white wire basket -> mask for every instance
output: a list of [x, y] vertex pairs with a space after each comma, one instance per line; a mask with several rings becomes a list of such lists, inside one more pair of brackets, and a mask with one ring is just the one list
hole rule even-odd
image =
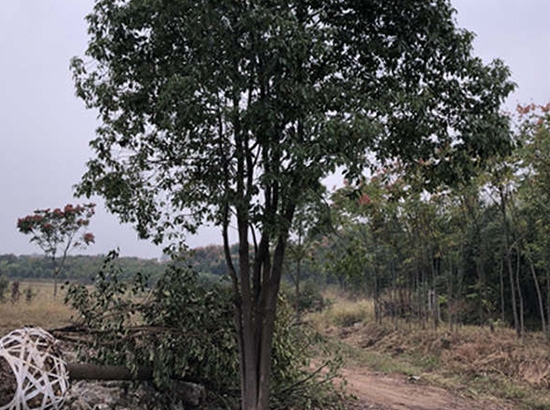
[[[0, 339], [0, 360], [4, 359], [9, 365], [13, 373], [12, 383], [15, 383], [13, 399], [7, 404], [0, 405], [0, 410], [59, 410], [63, 406], [65, 394], [69, 387], [68, 372], [55, 338], [47, 332], [40, 328], [23, 328], [11, 332]], [[0, 381], [5, 384], [11, 381]]]

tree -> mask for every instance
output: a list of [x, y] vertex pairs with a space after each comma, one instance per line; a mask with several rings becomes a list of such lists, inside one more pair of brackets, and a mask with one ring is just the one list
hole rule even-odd
[[[63, 209], [57, 208], [53, 210], [49, 209], [43, 209], [35, 210], [33, 214], [18, 219], [17, 226], [20, 233], [32, 235], [30, 241], [35, 243], [46, 255], [51, 260], [53, 265], [54, 285], [54, 298], [57, 294], [57, 278], [59, 274], [63, 269], [68, 254], [71, 250], [86, 247], [95, 241], [94, 235], [86, 230], [94, 213], [95, 204], [90, 203], [82, 205], [75, 205], [67, 204]], [[82, 233], [79, 237], [78, 233]]]
[[[533, 104], [517, 107], [519, 127], [519, 138], [521, 142], [520, 159], [522, 166], [520, 193], [524, 198], [525, 205], [523, 210], [528, 221], [528, 230], [533, 237], [526, 245], [526, 253], [537, 294], [542, 329], [546, 332], [546, 337], [550, 340], [550, 328], [547, 323], [550, 319], [550, 267], [548, 263], [550, 252], [549, 230], [550, 224], [549, 212], [550, 190], [550, 103], [543, 106]], [[546, 315], [544, 309], [544, 302], [537, 274], [537, 268], [545, 272], [546, 290]]]
[[[311, 258], [315, 244], [315, 240], [323, 233], [330, 230], [330, 213], [327, 205], [306, 196], [305, 198], [305, 205], [297, 204], [292, 225], [289, 232], [289, 239], [287, 247], [287, 270], [290, 278], [294, 284], [294, 305], [296, 316], [296, 322], [300, 324], [301, 318], [301, 285], [303, 262]], [[291, 262], [295, 263], [291, 267]]]
[[[297, 205], [307, 193], [320, 192], [322, 179], [341, 167], [352, 182], [366, 169], [399, 157], [405, 165], [433, 159], [426, 171], [427, 183], [466, 177], [481, 160], [495, 151], [508, 150], [508, 120], [498, 112], [501, 102], [513, 88], [507, 68], [498, 60], [488, 65], [471, 56], [473, 34], [455, 27], [452, 8], [447, 0], [421, 0], [406, 2], [395, 0], [308, 0], [190, 1], [98, 0], [88, 18], [90, 39], [85, 58], [73, 58], [72, 67], [78, 96], [91, 108], [97, 109], [102, 123], [90, 147], [96, 152], [76, 192], [81, 195], [99, 194], [105, 198], [107, 207], [125, 222], [133, 223], [141, 237], [171, 244], [184, 232], [194, 232], [205, 220], [220, 226], [235, 296], [235, 318], [240, 356], [242, 406], [248, 410], [267, 409], [269, 402], [270, 359], [277, 298], [288, 236]], [[229, 226], [235, 224], [240, 258], [235, 266], [230, 255]]]

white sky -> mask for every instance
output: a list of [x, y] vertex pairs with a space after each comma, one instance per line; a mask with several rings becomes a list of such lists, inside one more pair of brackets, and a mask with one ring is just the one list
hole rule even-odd
[[[85, 110], [83, 102], [74, 96], [74, 85], [68, 68], [70, 57], [82, 55], [87, 43], [85, 16], [91, 9], [93, 2], [89, 0], [11, 0], [3, 2], [0, 19], [0, 254], [11, 253], [18, 254], [41, 253], [38, 249], [28, 241], [30, 237], [17, 233], [16, 218], [32, 213], [34, 209], [63, 206], [67, 203], [83, 202], [72, 197], [72, 186], [78, 182], [85, 169], [85, 163], [92, 153], [88, 146], [97, 124], [94, 113]], [[458, 24], [476, 33], [475, 53], [487, 61], [500, 57], [511, 67], [513, 79], [519, 87], [506, 105], [511, 109], [518, 103], [550, 103], [550, 0], [451, 0], [458, 13]], [[98, 208], [90, 227], [96, 236], [96, 242], [86, 253], [100, 254], [119, 246], [122, 254], [144, 257], [160, 257], [160, 249], [146, 242], [138, 241], [131, 226], [121, 226], [115, 217], [106, 213], [97, 198]], [[188, 240], [191, 247], [220, 242], [217, 230], [209, 229]]]

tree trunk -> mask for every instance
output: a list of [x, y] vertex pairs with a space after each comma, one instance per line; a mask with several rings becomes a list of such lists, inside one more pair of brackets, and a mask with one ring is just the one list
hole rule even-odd
[[239, 292], [236, 296], [242, 301], [241, 307], [237, 306], [237, 312], [240, 317], [237, 325], [238, 339], [241, 343], [240, 353], [242, 410], [267, 410], [269, 406], [272, 348], [276, 314], [277, 297], [281, 279], [288, 232], [283, 232], [278, 236], [272, 263], [267, 234], [262, 235], [259, 248], [254, 256], [254, 264], [253, 271], [250, 270], [250, 257], [248, 247], [248, 225], [237, 218], [239, 231], [239, 263], [240, 285]]
[[504, 263], [502, 259], [500, 262], [501, 263], [499, 275], [500, 287], [500, 295], [501, 315], [501, 319], [502, 323], [505, 323], [505, 302], [504, 281]]
[[297, 323], [300, 323], [301, 319], [300, 308], [300, 291], [301, 269], [301, 257], [298, 257], [297, 262], [296, 271], [295, 292], [295, 307], [296, 319]]
[[516, 291], [514, 281], [514, 270], [512, 264], [512, 260], [510, 244], [510, 234], [507, 219], [507, 199], [504, 191], [504, 187], [499, 186], [499, 191], [501, 202], [500, 206], [501, 210], [504, 235], [505, 254], [509, 276], [509, 278], [511, 289], [512, 307], [514, 326], [518, 338], [522, 338], [522, 334], [518, 316], [516, 297]]
[[518, 293], [519, 303], [519, 314], [520, 324], [521, 338], [523, 339], [525, 333], [524, 322], [524, 307], [523, 294], [521, 289], [520, 274], [521, 269], [520, 256], [519, 249], [517, 255], [516, 278], [516, 284]]
[[57, 281], [58, 281], [59, 268], [57, 264], [55, 256], [53, 258], [52, 256], [53, 271], [54, 283], [53, 298], [56, 299], [57, 295], [57, 291], [58, 285]]
[[[475, 259], [475, 262], [478, 279], [479, 292], [478, 297], [478, 305], [479, 325], [484, 327], [486, 320], [485, 308], [486, 296], [486, 287], [484, 271], [482, 266], [481, 253], [480, 251], [479, 254]], [[478, 246], [482, 246], [479, 243]]]
[[542, 331], [545, 335], [547, 334], [545, 314], [543, 298], [538, 279], [534, 265], [531, 259], [529, 257], [529, 263], [531, 272], [535, 286], [539, 306], [539, 310], [541, 318], [541, 323]]
[[[453, 330], [453, 324], [454, 320], [453, 311], [452, 305], [454, 304], [453, 283], [453, 269], [452, 260], [450, 260], [449, 273], [447, 279], [447, 295], [448, 299], [447, 308], [447, 312], [449, 324], [449, 331], [452, 332]], [[450, 259], [453, 257], [449, 258]]]
[[511, 289], [512, 309], [513, 314], [514, 326], [518, 338], [521, 338], [521, 331], [519, 323], [517, 307], [516, 296], [516, 291], [514, 281], [514, 272], [510, 252], [508, 249], [506, 252], [506, 259], [508, 268], [510, 285]]
[[550, 270], [547, 270], [546, 275], [546, 281], [547, 289], [546, 302], [547, 314], [548, 324], [546, 336], [547, 340], [550, 341]]

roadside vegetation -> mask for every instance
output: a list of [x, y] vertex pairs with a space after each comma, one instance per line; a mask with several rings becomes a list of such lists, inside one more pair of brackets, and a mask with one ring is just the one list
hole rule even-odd
[[[518, 340], [513, 329], [504, 326], [484, 327], [468, 325], [456, 326], [451, 330], [446, 322], [437, 329], [429, 326], [423, 328], [420, 321], [386, 320], [381, 324], [376, 322], [373, 299], [355, 297], [334, 287], [322, 293], [310, 283], [304, 287], [302, 324], [297, 330], [294, 319], [291, 285], [284, 288], [287, 302], [280, 309], [276, 345], [277, 365], [290, 366], [275, 375], [276, 388], [273, 398], [275, 407], [286, 407], [291, 400], [304, 405], [304, 386], [299, 387], [292, 395], [285, 387], [293, 377], [305, 377], [299, 367], [310, 362], [309, 370], [324, 363], [330, 365], [330, 377], [323, 378], [323, 384], [330, 380], [339, 380], [339, 368], [362, 369], [392, 375], [403, 374], [413, 383], [434, 385], [445, 388], [457, 395], [474, 399], [504, 401], [519, 409], [550, 410], [550, 350], [542, 332], [529, 332], [522, 340]], [[89, 317], [114, 296], [108, 289], [125, 289], [120, 295], [130, 295], [131, 283], [110, 282], [107, 288], [99, 288], [107, 295], [100, 299], [94, 287], [73, 286], [71, 300], [81, 307], [76, 309], [62, 303], [68, 288], [64, 286], [56, 299], [52, 296], [53, 281], [19, 281], [20, 296], [13, 302], [11, 292], [14, 281], [10, 281], [5, 289], [4, 300], [0, 305], [0, 334], [25, 326], [38, 326], [51, 329], [77, 324], [92, 324], [93, 320], [82, 321], [83, 313]], [[82, 359], [114, 363], [130, 363], [122, 358], [132, 353], [129, 349], [137, 339], [125, 336], [114, 350], [95, 350], [95, 358], [91, 358], [86, 350]], [[211, 336], [201, 332], [202, 336], [195, 341], [185, 340], [181, 346], [198, 348], [180, 356], [181, 361], [193, 360], [193, 355], [201, 353], [200, 346], [207, 344], [210, 353], [214, 344], [201, 338]], [[219, 386], [234, 378], [236, 369], [226, 366], [211, 366], [210, 370], [222, 369], [224, 376], [218, 382]], [[172, 277], [169, 287], [181, 298], [194, 298], [206, 289], [189, 288], [186, 295], [177, 290]], [[122, 330], [129, 336], [137, 329], [142, 333], [146, 328], [144, 322], [131, 315], [131, 325]], [[100, 321], [105, 326], [120, 324], [114, 312], [123, 313], [119, 298], [118, 308], [109, 307], [110, 319]], [[175, 376], [165, 363], [174, 359], [166, 356], [159, 368], [159, 377]], [[200, 316], [199, 307], [214, 309], [205, 298], [205, 304], [188, 305], [195, 316]], [[106, 345], [112, 346], [121, 330], [119, 326], [114, 334], [102, 336]], [[151, 312], [169, 308], [168, 298], [156, 305], [147, 305]], [[157, 355], [162, 355], [163, 350], [158, 339], [154, 344]], [[231, 319], [227, 317], [225, 333], [231, 335]], [[205, 283], [189, 279], [189, 273], [179, 278], [187, 278], [184, 283]], [[157, 329], [160, 324], [148, 323], [150, 329]], [[148, 349], [151, 343], [142, 345], [141, 349]], [[342, 394], [336, 390], [332, 400]], [[28, 289], [34, 295], [27, 300]], [[198, 327], [193, 330], [196, 339]], [[214, 335], [219, 339], [220, 330]], [[96, 348], [102, 341], [96, 340]]]
[[437, 329], [422, 326], [418, 321], [385, 321], [381, 324], [376, 323], [373, 300], [352, 298], [340, 292], [330, 291], [325, 296], [331, 301], [328, 308], [308, 315], [306, 321], [324, 337], [324, 343], [343, 352], [345, 368], [367, 368], [372, 371], [390, 374], [403, 374], [413, 383], [434, 385], [445, 388], [458, 395], [480, 400], [499, 400], [507, 402], [517, 409], [550, 409], [550, 348], [542, 332], [531, 332], [522, 340], [518, 340], [514, 331], [508, 327], [497, 326], [493, 328], [468, 325], [454, 327], [452, 331], [444, 324]]

